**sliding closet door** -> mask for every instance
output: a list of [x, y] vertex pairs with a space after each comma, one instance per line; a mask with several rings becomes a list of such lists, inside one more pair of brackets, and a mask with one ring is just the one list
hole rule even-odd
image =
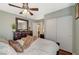
[[72, 52], [72, 36], [73, 38], [72, 31], [72, 27], [73, 23], [72, 16], [63, 16], [65, 17], [61, 17], [57, 19], [57, 41], [60, 42], [60, 48], [61, 48], [67, 51]]
[[45, 23], [44, 22], [45, 28], [45, 37], [46, 39], [56, 41], [56, 19], [49, 19], [44, 21]]

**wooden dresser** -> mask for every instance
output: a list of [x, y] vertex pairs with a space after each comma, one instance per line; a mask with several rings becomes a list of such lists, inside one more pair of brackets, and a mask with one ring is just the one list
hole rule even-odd
[[32, 36], [33, 35], [32, 31], [16, 31], [14, 32], [13, 33], [13, 40], [18, 40], [22, 38], [28, 36], [26, 35], [31, 35]]

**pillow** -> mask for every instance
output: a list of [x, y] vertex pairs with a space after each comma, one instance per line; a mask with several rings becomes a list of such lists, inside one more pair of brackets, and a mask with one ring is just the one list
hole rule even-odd
[[26, 40], [26, 36], [25, 38], [21, 38], [21, 40], [25, 41]]
[[9, 40], [9, 44], [14, 48], [16, 52], [23, 52], [23, 48], [22, 47], [17, 41]]
[[33, 40], [32, 36], [30, 36], [28, 35], [24, 41], [24, 42], [23, 48], [25, 49], [29, 47], [33, 41]]
[[24, 42], [25, 38], [21, 38], [20, 40], [16, 40], [18, 43], [19, 41], [19, 43], [22, 47], [24, 44]]

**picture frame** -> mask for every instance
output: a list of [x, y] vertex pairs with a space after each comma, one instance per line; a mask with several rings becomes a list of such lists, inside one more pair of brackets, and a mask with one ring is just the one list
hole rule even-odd
[[[16, 18], [16, 31], [20, 31], [20, 30], [28, 30], [29, 23], [28, 20], [22, 19], [21, 18]], [[20, 24], [20, 22], [23, 22], [23, 25], [22, 25], [22, 23]], [[25, 28], [23, 28], [23, 25], [25, 26]], [[19, 22], [19, 21], [21, 21]], [[24, 24], [25, 23], [25, 24]], [[22, 26], [22, 27], [21, 27]]]
[[76, 17], [75, 15], [76, 21], [79, 17], [79, 3], [77, 3], [76, 6]]

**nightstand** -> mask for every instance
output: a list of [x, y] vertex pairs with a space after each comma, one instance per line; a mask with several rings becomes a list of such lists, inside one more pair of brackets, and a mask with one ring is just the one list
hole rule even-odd
[[40, 34], [40, 38], [44, 38], [43, 39], [45, 38], [44, 35], [44, 34]]

